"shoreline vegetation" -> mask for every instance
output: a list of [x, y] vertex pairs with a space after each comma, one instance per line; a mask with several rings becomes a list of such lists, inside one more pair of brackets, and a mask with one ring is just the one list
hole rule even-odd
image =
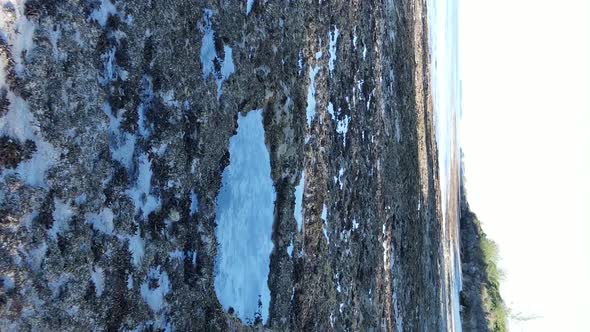
[[500, 295], [500, 284], [503, 278], [503, 273], [498, 266], [499, 255], [497, 244], [486, 235], [476, 214], [472, 212], [466, 198], [465, 185], [465, 178], [462, 173], [461, 180], [461, 209], [460, 226], [461, 256], [463, 280], [463, 289], [460, 294], [462, 325], [464, 331], [484, 331], [503, 332], [508, 331], [508, 325], [509, 309]]

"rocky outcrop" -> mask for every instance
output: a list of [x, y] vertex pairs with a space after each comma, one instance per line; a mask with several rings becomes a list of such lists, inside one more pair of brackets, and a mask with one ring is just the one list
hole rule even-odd
[[498, 332], [507, 331], [507, 309], [499, 291], [501, 274], [497, 266], [497, 251], [496, 244], [486, 236], [476, 215], [471, 211], [466, 197], [464, 177], [462, 175], [461, 188], [461, 209], [460, 228], [463, 287], [460, 298], [461, 304], [461, 316], [463, 331], [491, 331]]
[[[0, 278], [0, 326], [8, 330], [218, 330], [266, 329], [277, 330], [376, 330], [433, 331], [447, 328], [442, 312], [446, 285], [442, 279], [441, 215], [429, 79], [426, 9], [423, 1], [129, 1], [99, 0], [79, 1], [3, 0], [1, 9], [0, 74]], [[218, 252], [216, 208], [224, 171], [230, 162], [229, 141], [238, 131], [238, 117], [260, 109], [275, 197], [268, 279], [269, 294], [268, 317], [241, 318], [231, 306], [219, 302], [214, 285]]]

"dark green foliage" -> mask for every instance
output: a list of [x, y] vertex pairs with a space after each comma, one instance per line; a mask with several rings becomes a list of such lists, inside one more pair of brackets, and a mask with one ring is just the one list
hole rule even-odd
[[468, 210], [462, 217], [462, 224], [470, 223], [474, 232], [473, 261], [478, 271], [477, 271], [479, 286], [472, 291], [479, 291], [481, 310], [486, 322], [488, 331], [499, 332], [504, 332], [508, 330], [507, 325], [508, 309], [504, 303], [500, 293], [500, 282], [503, 277], [503, 273], [498, 267], [499, 254], [497, 245], [493, 240], [489, 239], [482, 229], [481, 224], [476, 215]]

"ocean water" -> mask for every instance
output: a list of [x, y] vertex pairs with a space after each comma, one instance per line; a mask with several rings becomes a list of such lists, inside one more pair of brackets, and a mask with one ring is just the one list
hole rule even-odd
[[461, 85], [459, 60], [458, 27], [458, 0], [428, 0], [428, 13], [431, 65], [431, 79], [433, 99], [436, 141], [438, 150], [439, 174], [443, 223], [443, 253], [445, 263], [443, 267], [444, 276], [446, 285], [443, 292], [443, 313], [449, 331], [461, 331], [459, 295], [462, 283], [461, 273], [459, 233], [459, 218], [460, 204], [459, 200], [460, 162], [460, 146], [458, 131], [458, 123], [461, 116]]

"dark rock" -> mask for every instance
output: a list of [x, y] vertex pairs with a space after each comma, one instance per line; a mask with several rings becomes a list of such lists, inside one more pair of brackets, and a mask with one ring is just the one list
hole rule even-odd
[[[0, 56], [7, 59], [6, 84], [0, 87], [0, 116], [4, 118], [17, 107], [11, 96], [23, 98], [23, 122], [33, 139], [23, 142], [8, 136], [0, 137], [0, 210], [13, 218], [0, 227], [0, 274], [13, 276], [19, 292], [1, 294], [0, 325], [19, 330], [180, 330], [374, 331], [379, 330], [436, 331], [445, 329], [443, 294], [449, 290], [443, 276], [444, 258], [431, 99], [425, 3], [421, 1], [255, 1], [251, 12], [246, 16], [246, 1], [46, 1], [28, 0], [24, 17], [34, 24], [33, 46], [16, 55], [7, 43], [0, 44]], [[217, 199], [224, 171], [230, 163], [229, 140], [237, 131], [238, 111], [243, 115], [254, 109], [263, 109], [263, 124], [276, 196], [268, 283], [271, 295], [268, 318], [265, 322], [260, 308], [250, 321], [240, 321], [235, 305], [225, 313], [217, 298], [214, 285], [218, 247], [215, 235]], [[295, 187], [305, 172], [303, 208], [304, 228], [299, 232], [294, 215]], [[204, 27], [209, 8], [213, 42], [211, 63], [200, 63]], [[36, 168], [20, 173], [12, 171], [36, 155]], [[192, 192], [198, 194], [198, 213], [189, 215]], [[313, 120], [308, 112], [308, 95], [316, 95]], [[330, 34], [340, 30], [334, 48], [330, 51]], [[9, 37], [22, 38], [12, 22]], [[66, 206], [61, 212], [55, 209], [56, 198]], [[57, 236], [49, 236], [53, 227], [63, 227]], [[2, 9], [2, 19], [15, 13]], [[328, 219], [321, 218], [325, 204]], [[228, 70], [230, 54], [234, 70]]]

